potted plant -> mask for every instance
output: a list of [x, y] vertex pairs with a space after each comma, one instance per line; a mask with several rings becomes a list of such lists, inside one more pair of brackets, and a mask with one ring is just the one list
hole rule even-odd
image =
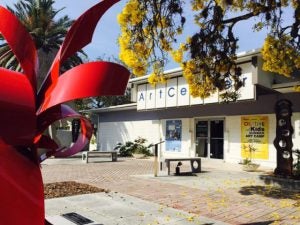
[[252, 172], [256, 171], [259, 167], [260, 165], [256, 163], [255, 163], [252, 161], [253, 157], [253, 155], [257, 150], [253, 145], [249, 144], [248, 145], [244, 145], [245, 151], [249, 152], [249, 158], [248, 158], [243, 159], [242, 163], [244, 172], [245, 171]]

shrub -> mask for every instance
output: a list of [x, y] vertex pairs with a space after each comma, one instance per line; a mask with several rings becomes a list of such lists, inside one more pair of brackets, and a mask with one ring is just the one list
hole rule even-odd
[[134, 143], [129, 141], [124, 144], [120, 143], [118, 143], [114, 149], [115, 150], [119, 150], [120, 157], [121, 156], [125, 157], [132, 156], [134, 151], [134, 147], [133, 149]]
[[293, 165], [293, 172], [295, 177], [299, 177], [300, 179], [300, 150], [296, 149], [295, 151], [294, 149], [295, 156], [296, 154], [296, 159], [293, 161], [295, 161]]
[[143, 154], [145, 156], [151, 156], [152, 154], [150, 150], [150, 149], [153, 145], [151, 144], [147, 146], [145, 146], [145, 144], [147, 140], [144, 138], [138, 137], [138, 138], [134, 140], [134, 142], [129, 141], [124, 144], [120, 143], [118, 143], [114, 149], [115, 150], [119, 150], [119, 152], [120, 156], [127, 157], [131, 157], [135, 153], [139, 154]]

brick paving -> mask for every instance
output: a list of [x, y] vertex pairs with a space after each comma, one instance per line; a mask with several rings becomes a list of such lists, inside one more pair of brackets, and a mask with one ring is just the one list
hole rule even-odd
[[[160, 204], [164, 207], [171, 207], [232, 224], [253, 224], [262, 225], [273, 224], [300, 225], [300, 193], [279, 189], [281, 188], [265, 185], [257, 179], [258, 175], [243, 172], [227, 164], [217, 167], [211, 167], [209, 161], [203, 165], [203, 169], [208, 173], [202, 173], [197, 176], [184, 177], [164, 176], [153, 177], [153, 161], [149, 160], [125, 159], [121, 159], [117, 162], [94, 162], [87, 164], [82, 163], [80, 158], [72, 158], [70, 159], [49, 159], [42, 164], [42, 171], [44, 182], [48, 183], [62, 181], [75, 181], [92, 185], [129, 195]], [[188, 166], [183, 168], [188, 170]], [[174, 165], [172, 169], [174, 172]]]

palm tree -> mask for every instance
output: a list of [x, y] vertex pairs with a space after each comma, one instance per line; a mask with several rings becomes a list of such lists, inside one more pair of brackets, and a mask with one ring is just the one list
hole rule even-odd
[[[20, 0], [12, 6], [15, 8], [7, 7], [11, 12], [15, 14], [27, 29], [32, 36], [38, 51], [40, 62], [38, 75], [39, 75], [38, 85], [40, 84], [48, 71], [54, 57], [63, 41], [68, 29], [71, 25], [73, 21], [68, 16], [64, 16], [58, 19], [55, 18], [59, 12], [64, 8], [57, 10], [53, 8], [54, 0]], [[0, 66], [13, 70], [20, 71], [21, 69], [19, 63], [7, 44], [3, 42], [0, 46]], [[78, 53], [76, 54], [66, 61], [62, 67], [65, 70], [82, 63], [82, 59]], [[85, 56], [84, 52], [80, 52]]]

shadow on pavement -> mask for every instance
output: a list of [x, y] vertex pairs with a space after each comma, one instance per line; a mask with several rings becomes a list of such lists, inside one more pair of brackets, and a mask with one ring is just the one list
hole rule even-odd
[[190, 172], [181, 172], [178, 174], [175, 173], [172, 175], [177, 176], [197, 176], [197, 174]]
[[212, 171], [202, 171], [198, 173], [188, 172], [180, 172], [179, 174], [173, 173], [171, 173], [171, 176], [201, 176], [201, 174], [205, 173], [209, 173]]
[[273, 223], [274, 222], [276, 221], [272, 220], [271, 220], [269, 221], [256, 222], [252, 223], [244, 223], [240, 225], [268, 225]]
[[239, 193], [243, 195], [252, 195], [256, 194], [257, 195], [261, 195], [267, 197], [279, 199], [286, 199], [299, 200], [300, 202], [300, 199], [297, 192], [295, 192], [283, 189], [278, 187], [270, 186], [264, 186], [256, 185], [254, 186], [245, 186], [240, 189]]
[[288, 178], [277, 176], [265, 174], [264, 175], [260, 175], [259, 178], [264, 181], [264, 183], [268, 185], [270, 184], [274, 184], [278, 185], [283, 188], [292, 190], [296, 190], [300, 191], [300, 179], [296, 177], [292, 178]]
[[[108, 160], [103, 159], [105, 160], [96, 160], [94, 159], [88, 162], [90, 163], [87, 164], [100, 163], [111, 163], [113, 162], [112, 161], [108, 159]], [[112, 163], [119, 163], [126, 161], [124, 160], [118, 160], [116, 161]]]

